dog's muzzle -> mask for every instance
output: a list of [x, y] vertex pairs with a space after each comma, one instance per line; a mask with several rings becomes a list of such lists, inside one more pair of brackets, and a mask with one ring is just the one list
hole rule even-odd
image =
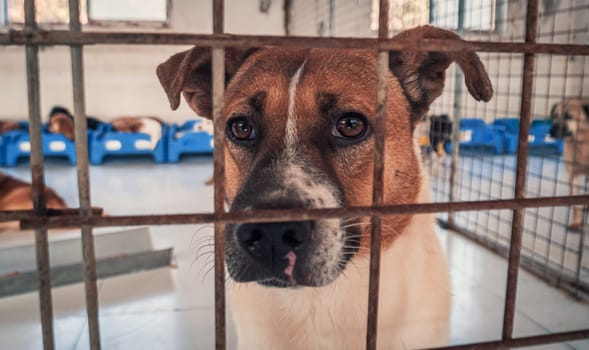
[[567, 125], [556, 123], [554, 123], [551, 128], [549, 132], [551, 137], [556, 139], [560, 139], [572, 136], [572, 132], [570, 130], [567, 126]]
[[[322, 286], [330, 283], [338, 277], [358, 249], [361, 231], [357, 225], [345, 225], [341, 219], [322, 219], [311, 221], [293, 221], [289, 222], [229, 224], [226, 228], [226, 264], [230, 277], [237, 282], [256, 282], [262, 285], [276, 287]], [[277, 167], [281, 162], [273, 162], [271, 167], [255, 170], [244, 183], [231, 205], [230, 212], [257, 210], [286, 209], [308, 209], [340, 206], [341, 196], [336, 187], [315, 170], [298, 171], [291, 162], [282, 167]]]
[[266, 223], [240, 224], [235, 227], [235, 237], [242, 251], [249, 256], [254, 263], [259, 265], [262, 270], [268, 271], [269, 278], [263, 278], [257, 281], [263, 285], [274, 286], [284, 286], [297, 284], [297, 279], [294, 274], [298, 257], [306, 256], [305, 251], [310, 242], [311, 233], [314, 225], [313, 221], [304, 221], [302, 222]]

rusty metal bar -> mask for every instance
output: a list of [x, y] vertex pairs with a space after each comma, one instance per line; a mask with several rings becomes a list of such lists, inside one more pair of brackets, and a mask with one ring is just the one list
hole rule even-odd
[[[222, 116], [225, 82], [225, 48], [218, 46], [212, 46], [212, 98], [214, 131], [214, 211], [216, 215], [224, 214], [225, 186], [225, 171], [224, 150], [225, 128]], [[225, 224], [220, 222], [215, 222], [214, 252], [215, 300], [215, 350], [226, 350], [226, 302], [225, 279]], [[213, 34], [222, 34], [224, 30], [224, 0], [213, 0]]]
[[561, 342], [579, 340], [589, 338], [589, 329], [575, 331], [565, 332], [524, 337], [494, 341], [451, 346], [435, 348], [431, 350], [483, 350], [489, 349], [490, 350], [515, 348], [520, 347], [527, 347], [537, 345]]
[[[525, 53], [524, 58], [522, 92], [520, 111], [520, 120], [515, 187], [514, 199], [520, 199], [525, 197], [526, 185], [528, 150], [528, 137], [531, 120], [531, 113], [535, 57], [534, 53]], [[518, 208], [513, 211], [510, 246], [509, 253], [503, 324], [502, 339], [511, 339], [513, 335], [519, 269], [524, 219], [524, 209]], [[537, 34], [538, 0], [528, 0], [527, 5], [526, 34], [526, 43], [535, 43]]]
[[[463, 81], [463, 72], [456, 66], [454, 74], [454, 100], [452, 118], [451, 150], [450, 171], [448, 182], [449, 182], [448, 199], [450, 201], [455, 201], [458, 196], [457, 193], [456, 179], [458, 170], [460, 134], [460, 122], [462, 111]], [[465, 0], [458, 0], [458, 19], [457, 32], [462, 38], [464, 31]], [[448, 214], [448, 222], [454, 223], [455, 219], [454, 213], [450, 212]]]
[[[45, 215], [46, 205], [44, 174], [44, 163], [42, 151], [42, 126], [40, 106], [40, 90], [38, 45], [26, 45], [26, 52], [27, 90], [29, 109], [29, 130], [31, 149], [30, 163], [32, 179], [33, 213], [37, 215]], [[50, 265], [47, 229], [39, 227], [35, 229], [35, 241], [41, 323], [42, 327], [43, 345], [45, 350], [55, 349], [53, 324], [53, 312], [51, 288]], [[35, 30], [37, 26], [35, 18], [35, 0], [25, 0], [25, 24], [27, 29]]]
[[[376, 104], [376, 118], [374, 131], [375, 139], [375, 147], [373, 171], [373, 183], [372, 206], [379, 206], [383, 204], [384, 183], [384, 158], [386, 127], [386, 101], [387, 87], [386, 82], [389, 60], [389, 52], [379, 50], [377, 60], [377, 79]], [[367, 321], [366, 350], [373, 350], [377, 349], [378, 327], [378, 317], [380, 274], [381, 246], [382, 238], [382, 217], [374, 214], [371, 219], [370, 253]], [[379, 0], [379, 17], [378, 40], [386, 40], [388, 36], [388, 22], [389, 0]]]
[[[83, 45], [71, 45], [72, 81], [74, 105], [74, 117], [77, 169], [78, 192], [80, 204], [79, 215], [83, 217], [92, 214], [91, 206], [88, 151], [87, 128], [85, 105], [84, 76], [83, 65]], [[86, 306], [90, 347], [93, 350], [100, 350], [99, 313], [96, 264], [96, 260], [92, 227], [86, 225], [81, 227], [81, 234], [83, 258], [84, 264]], [[69, 26], [71, 32], [81, 32], [79, 5], [79, 0], [69, 0]]]
[[[15, 210], [13, 211], [0, 211], [0, 222], [15, 221], [23, 220], [34, 217], [39, 217], [33, 210]], [[46, 216], [65, 216], [78, 214], [80, 209], [78, 208], [54, 209], [48, 208], [46, 211]], [[92, 214], [95, 215], [102, 215], [102, 208], [91, 208]]]
[[258, 47], [267, 46], [313, 48], [353, 48], [377, 50], [401, 50], [412, 49], [424, 51], [454, 52], [468, 50], [482, 52], [511, 53], [528, 53], [570, 55], [589, 55], [589, 45], [514, 42], [454, 40], [434, 39], [401, 40], [365, 38], [313, 37], [291, 36], [287, 37], [275, 36], [216, 34], [161, 33], [151, 32], [139, 32], [135, 33], [123, 32], [75, 32], [56, 30], [10, 30], [9, 32], [0, 34], [0, 46], [13, 45], [85, 45], [108, 44], [143, 45], [192, 45], [197, 44], [203, 47]]
[[164, 225], [189, 224], [198, 224], [216, 222], [221, 223], [276, 222], [313, 220], [331, 218], [342, 218], [412, 214], [437, 213], [437, 212], [518, 209], [535, 207], [565, 206], [589, 203], [589, 195], [578, 196], [547, 197], [477, 201], [424, 203], [395, 205], [376, 207], [360, 207], [288, 210], [257, 210], [249, 212], [219, 213], [176, 214], [158, 215], [141, 215], [101, 217], [97, 216], [85, 217], [76, 216], [42, 217], [32, 216], [21, 221], [21, 229], [30, 229], [42, 226], [50, 228], [67, 227], [78, 227], [85, 225], [100, 227], [109, 226]]

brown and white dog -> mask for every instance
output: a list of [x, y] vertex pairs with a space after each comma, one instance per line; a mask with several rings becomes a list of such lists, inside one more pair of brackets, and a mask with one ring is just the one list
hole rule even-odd
[[[150, 135], [150, 141], [146, 144], [146, 148], [153, 150], [162, 136], [162, 128], [164, 123], [160, 118], [152, 116], [122, 116], [116, 118], [111, 121], [112, 126], [115, 131], [120, 132], [134, 133], [139, 132]], [[68, 110], [62, 107], [57, 106], [52, 109], [49, 117], [48, 130], [53, 133], [58, 133], [62, 134], [69, 139], [74, 141], [74, 117]], [[88, 129], [96, 129], [101, 122], [95, 118], [91, 117], [87, 117], [87, 125]]]
[[[263, 48], [255, 50], [226, 49], [226, 94], [222, 115], [228, 131], [225, 145], [227, 204], [231, 212], [265, 209], [283, 209], [370, 206], [372, 196], [374, 143], [373, 128], [376, 112], [377, 59], [374, 51], [352, 50]], [[364, 347], [367, 315], [370, 226], [367, 218], [327, 219], [297, 222], [228, 225], [226, 233], [226, 265], [232, 281], [230, 293], [239, 349], [358, 349]], [[450, 286], [445, 258], [434, 231], [433, 215], [398, 215], [383, 218], [383, 233], [379, 317], [379, 347], [388, 349], [440, 345], [447, 341], [450, 304]], [[412, 136], [413, 127], [443, 90], [446, 69], [454, 60], [462, 67], [469, 92], [478, 100], [488, 101], [494, 93], [482, 63], [474, 52], [438, 53], [405, 51], [391, 53], [387, 83], [384, 203], [389, 204], [430, 202], [429, 185], [421, 168], [418, 146]], [[173, 109], [177, 109], [182, 93], [192, 109], [202, 116], [211, 117], [211, 51], [205, 48], [196, 47], [177, 54], [158, 66], [157, 74]], [[438, 38], [460, 39], [455, 33], [424, 25], [398, 34], [401, 39]]]
[[[21, 210], [29, 210], [33, 208], [32, 195], [32, 188], [31, 184], [22, 181], [0, 172], [0, 211]], [[53, 189], [46, 187], [45, 190], [47, 208], [56, 209], [64, 209], [68, 207], [65, 202]], [[0, 230], [5, 229], [18, 229], [18, 222], [4, 222], [0, 224]]]
[[[570, 195], [579, 195], [583, 177], [589, 180], [589, 98], [568, 98], [554, 105], [551, 111], [551, 117], [553, 124], [550, 133], [552, 137], [564, 139], [564, 149], [563, 158], [568, 175]], [[583, 207], [574, 205], [572, 219], [568, 228], [572, 231], [582, 232], [583, 227]]]

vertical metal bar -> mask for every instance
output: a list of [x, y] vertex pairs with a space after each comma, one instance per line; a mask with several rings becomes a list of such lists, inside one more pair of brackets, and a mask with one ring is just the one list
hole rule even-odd
[[[452, 119], [452, 137], [451, 162], [449, 180], [449, 201], [455, 201], [457, 197], [456, 190], [456, 176], [458, 168], [460, 135], [460, 123], [462, 108], [463, 82], [463, 72], [456, 66], [454, 79], [455, 83], [453, 112]], [[458, 25], [457, 30], [458, 34], [462, 36], [464, 27], [465, 0], [459, 0], [458, 5]], [[451, 225], [455, 224], [455, 214], [452, 212], [448, 212], [448, 223]]]
[[[30, 162], [31, 166], [34, 213], [39, 216], [44, 216], [46, 212], [46, 205], [44, 175], [44, 163], [42, 151], [42, 141], [41, 137], [42, 127], [40, 105], [40, 91], [38, 45], [26, 45], [27, 88], [29, 109], [29, 130], [31, 149]], [[50, 266], [47, 228], [35, 228], [36, 253], [40, 307], [43, 341], [43, 346], [45, 350], [54, 349], [53, 312], [51, 290]], [[35, 0], [25, 0], [25, 28], [29, 30], [35, 30], [37, 26], [35, 18]]]
[[[91, 207], [88, 154], [87, 125], [85, 107], [84, 74], [83, 69], [83, 47], [79, 45], [71, 45], [71, 52], [73, 97], [74, 101], [74, 118], [76, 149], [78, 189], [81, 216], [91, 216]], [[92, 228], [88, 226], [82, 226], [81, 232], [85, 277], [85, 290], [87, 315], [89, 332], [90, 348], [94, 350], [100, 349], [99, 314], [97, 282], [96, 261]], [[81, 31], [79, 7], [79, 0], [69, 0], [70, 30], [75, 33]]]
[[213, 0], [213, 33], [216, 34], [222, 34], [224, 31], [224, 0]]
[[[214, 178], [215, 182], [214, 195], [214, 209], [217, 214], [224, 212], [225, 184], [224, 149], [225, 129], [222, 118], [225, 78], [225, 49], [221, 47], [212, 47], [212, 98], [214, 130]], [[214, 245], [215, 261], [214, 269], [215, 273], [215, 346], [217, 350], [226, 350], [226, 304], [225, 281], [225, 263], [224, 259], [225, 249], [225, 224], [215, 223], [215, 241]], [[213, 7], [213, 34], [221, 34], [224, 30], [224, 0], [214, 0]]]
[[[375, 133], [375, 149], [373, 175], [373, 197], [372, 202], [373, 206], [378, 206], [383, 204], [384, 153], [386, 128], [386, 76], [389, 69], [389, 51], [379, 51], [378, 56], [377, 79], [377, 89], [376, 96], [377, 110]], [[375, 350], [377, 346], [378, 328], [379, 280], [380, 274], [382, 217], [372, 216], [371, 221], [370, 272], [369, 280], [366, 346], [367, 350]], [[388, 36], [388, 24], [389, 0], [380, 0], [379, 13], [379, 40], [386, 40]]]
[[[533, 77], [535, 61], [535, 54], [529, 53], [524, 55], [522, 96], [520, 110], [520, 123], [518, 147], [516, 177], [514, 198], [519, 199], [525, 197], [527, 165], [528, 147], [528, 137], [531, 120], [531, 105], [533, 85]], [[516, 301], [518, 276], [520, 260], [524, 214], [524, 209], [515, 209], [513, 215], [507, 277], [506, 295], [504, 309], [503, 329], [502, 334], [503, 339], [512, 339], [513, 333]], [[535, 43], [537, 34], [538, 4], [538, 0], [528, 0], [526, 22], [526, 43]]]

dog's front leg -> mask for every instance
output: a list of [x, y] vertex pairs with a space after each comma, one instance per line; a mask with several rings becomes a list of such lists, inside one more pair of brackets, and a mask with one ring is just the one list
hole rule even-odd
[[[577, 206], [573, 206], [573, 212], [571, 224], [568, 226], [569, 230], [578, 232], [582, 232], [583, 216], [583, 206], [579, 205], [575, 205]], [[573, 196], [580, 195], [580, 191], [582, 175], [578, 174], [571, 174], [569, 178], [570, 194]]]

